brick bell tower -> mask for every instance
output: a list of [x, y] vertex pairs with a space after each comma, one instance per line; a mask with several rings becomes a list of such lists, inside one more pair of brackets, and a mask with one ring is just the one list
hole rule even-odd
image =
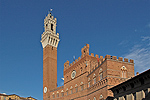
[[45, 17], [44, 22], [44, 29], [45, 29], [42, 35], [41, 36], [41, 41], [43, 49], [43, 100], [49, 100], [50, 98], [50, 90], [55, 89], [53, 88], [57, 88], [57, 47], [60, 40], [59, 37], [59, 33], [56, 34], [56, 27], [57, 19], [53, 17], [51, 13], [50, 13]]

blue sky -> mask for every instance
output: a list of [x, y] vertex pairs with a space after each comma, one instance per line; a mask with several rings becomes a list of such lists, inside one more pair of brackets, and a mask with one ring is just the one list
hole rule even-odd
[[42, 76], [42, 46], [40, 42], [42, 33], [44, 29], [43, 24], [44, 19], [47, 14], [49, 9], [51, 8], [53, 9], [52, 13], [57, 19], [57, 31], [60, 35], [60, 42], [58, 48], [58, 86], [61, 86], [63, 82], [61, 79], [63, 76], [63, 65], [66, 60], [73, 61], [73, 55], [77, 58], [81, 55], [81, 49], [86, 43], [90, 44], [90, 53], [98, 54], [99, 55], [104, 56], [108, 54], [113, 56], [130, 58], [135, 60], [135, 72], [142, 72], [150, 68], [150, 14], [150, 0], [0, 0], [0, 93], [13, 94], [17, 94], [24, 97], [31, 96], [37, 98], [38, 100], [42, 100]]

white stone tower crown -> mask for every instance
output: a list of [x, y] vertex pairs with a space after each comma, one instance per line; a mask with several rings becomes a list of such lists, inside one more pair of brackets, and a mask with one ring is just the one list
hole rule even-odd
[[48, 45], [50, 45], [57, 48], [58, 44], [60, 40], [59, 37], [59, 33], [56, 34], [56, 28], [57, 24], [56, 26], [57, 20], [58, 19], [54, 18], [55, 17], [51, 15], [53, 14], [49, 13], [44, 20], [44, 27], [45, 31], [43, 33], [41, 37], [41, 41], [43, 48], [47, 46]]

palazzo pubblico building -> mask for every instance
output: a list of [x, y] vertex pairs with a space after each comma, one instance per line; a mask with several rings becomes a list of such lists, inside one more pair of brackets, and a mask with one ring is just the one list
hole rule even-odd
[[94, 54], [89, 51], [90, 46], [91, 45], [87, 44], [82, 48], [81, 49], [81, 54], [83, 54], [72, 62], [66, 61], [64, 64], [64, 71], [63, 69], [64, 77], [64, 86], [58, 87], [57, 86], [57, 48], [60, 40], [59, 37], [59, 33], [56, 33], [56, 29], [57, 19], [50, 13], [45, 17], [44, 22], [44, 31], [42, 35], [41, 36], [41, 41], [43, 49], [43, 100], [107, 100], [105, 99], [110, 100], [112, 96], [113, 98], [113, 92], [109, 89], [129, 79], [134, 76], [134, 60], [125, 58], [108, 55], [105, 56], [105, 57]]

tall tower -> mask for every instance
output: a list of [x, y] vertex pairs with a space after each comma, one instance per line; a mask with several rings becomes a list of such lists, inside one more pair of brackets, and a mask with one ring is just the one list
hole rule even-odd
[[50, 99], [50, 90], [51, 90], [57, 87], [57, 47], [60, 40], [59, 39], [59, 33], [56, 34], [56, 25], [57, 21], [56, 18], [53, 17], [51, 13], [49, 13], [44, 20], [44, 29], [45, 29], [41, 37], [41, 41], [43, 48], [43, 100], [47, 100]]

